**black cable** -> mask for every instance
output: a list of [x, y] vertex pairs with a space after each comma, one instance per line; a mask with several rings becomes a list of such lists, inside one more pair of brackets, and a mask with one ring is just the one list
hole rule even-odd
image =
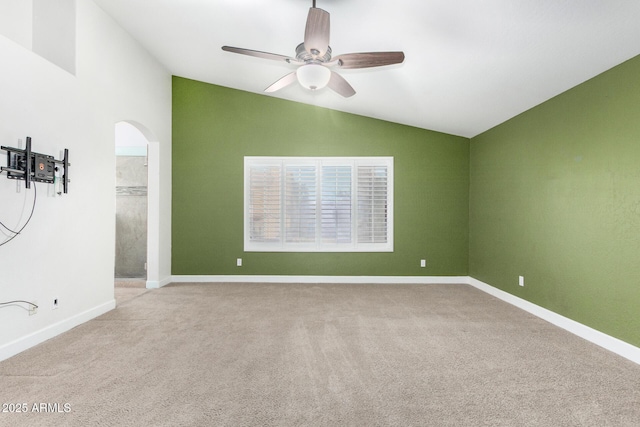
[[37, 307], [39, 306], [31, 302], [23, 300], [13, 300], [15, 301], [1, 302], [0, 301], [0, 305], [6, 305], [19, 303], [23, 303], [28, 304], [35, 308], [39, 308]]
[[[3, 223], [0, 220], [0, 226], [2, 227], [11, 233], [16, 234], [16, 235], [20, 233], [18, 232], [17, 232], [8, 227]], [[0, 173], [3, 172], [5, 171], [1, 171]]]
[[1, 226], [8, 231], [14, 234], [19, 234], [18, 232], [14, 231], [13, 230], [9, 228], [4, 224], [0, 221], [0, 226]]
[[[18, 233], [9, 228], [3, 223], [0, 220], [0, 226], [1, 226], [8, 231], [14, 234], [18, 234]], [[3, 171], [4, 173], [4, 170], [0, 170], [0, 175]]]
[[0, 244], [0, 246], [2, 246], [8, 243], [20, 234], [25, 228], [29, 223], [33, 215], [35, 209], [37, 198], [37, 188], [36, 183], [37, 182], [33, 181], [34, 194], [33, 203], [30, 215], [24, 225], [16, 232], [9, 230], [15, 234]]

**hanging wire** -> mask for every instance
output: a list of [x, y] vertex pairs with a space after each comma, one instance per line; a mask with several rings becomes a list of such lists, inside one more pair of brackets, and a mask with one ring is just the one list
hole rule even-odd
[[1, 226], [5, 229], [11, 233], [15, 234], [19, 234], [19, 233], [13, 230], [8, 227], [3, 223], [0, 220], [0, 226]]
[[34, 195], [32, 208], [29, 216], [26, 222], [25, 223], [17, 232], [9, 229], [5, 226], [3, 225], [4, 228], [7, 228], [7, 230], [13, 233], [15, 234], [0, 244], [0, 246], [2, 246], [8, 243], [20, 234], [25, 228], [29, 223], [33, 215], [35, 209], [37, 198], [37, 186], [35, 182], [36, 181], [33, 181]]
[[23, 300], [13, 300], [15, 301], [0, 302], [0, 305], [7, 305], [19, 303], [24, 303], [30, 305], [35, 308], [39, 308], [37, 307], [39, 306], [31, 302]]

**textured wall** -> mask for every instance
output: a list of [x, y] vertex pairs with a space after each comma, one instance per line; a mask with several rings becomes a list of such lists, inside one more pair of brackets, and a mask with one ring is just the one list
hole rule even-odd
[[[201, 274], [338, 275], [466, 275], [468, 256], [468, 199], [469, 143], [468, 139], [329, 110], [174, 77], [173, 90], [173, 153], [172, 268], [175, 275]], [[243, 156], [394, 156], [395, 250], [391, 253], [243, 253]], [[428, 268], [419, 268], [419, 259], [427, 258]], [[244, 267], [235, 267], [238, 257], [244, 258]]]
[[[0, 327], [0, 360], [75, 326], [114, 307], [115, 185], [114, 125], [123, 119], [141, 123], [154, 134], [161, 153], [160, 166], [164, 172], [160, 190], [158, 231], [162, 244], [158, 251], [163, 271], [169, 269], [170, 234], [166, 224], [169, 220], [170, 160], [168, 154], [171, 142], [171, 75], [91, 0], [76, 0], [76, 76], [71, 74], [5, 37], [0, 37], [0, 56], [2, 63], [0, 83], [0, 142], [11, 146], [27, 136], [33, 137], [33, 150], [59, 158], [60, 150], [68, 147], [71, 164], [69, 193], [60, 197], [51, 195], [48, 185], [38, 185], [37, 204], [32, 219], [21, 235], [0, 249], [0, 300], [35, 300], [41, 307], [36, 315], [28, 316], [27, 310], [17, 307], [0, 309], [0, 324], [12, 327]], [[16, 183], [3, 176], [0, 180], [0, 220], [7, 224], [23, 224], [35, 191], [16, 193]], [[57, 310], [48, 309], [55, 298], [59, 302]], [[23, 28], [29, 24], [21, 20], [15, 24]]]
[[[470, 238], [470, 275], [478, 279], [570, 318], [636, 345], [640, 345], [640, 261], [640, 84], [640, 57], [637, 57], [473, 139], [471, 143]], [[525, 287], [518, 287], [518, 275], [525, 276]]]
[[147, 170], [145, 157], [123, 156], [116, 156], [116, 243], [115, 278], [131, 278], [146, 277], [145, 269], [147, 246]]

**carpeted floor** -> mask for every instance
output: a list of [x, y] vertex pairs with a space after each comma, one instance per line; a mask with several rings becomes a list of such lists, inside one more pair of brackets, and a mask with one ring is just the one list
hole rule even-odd
[[[1, 426], [510, 426], [638, 426], [640, 421], [640, 366], [585, 341], [467, 285], [258, 284], [177, 284], [146, 292], [123, 302], [114, 310], [67, 333], [0, 363], [0, 404], [26, 404], [26, 413], [0, 413]], [[33, 412], [42, 402], [56, 412]]]
[[142, 278], [116, 278], [115, 283], [114, 294], [117, 306], [131, 299], [138, 297], [147, 291], [146, 286], [146, 279]]

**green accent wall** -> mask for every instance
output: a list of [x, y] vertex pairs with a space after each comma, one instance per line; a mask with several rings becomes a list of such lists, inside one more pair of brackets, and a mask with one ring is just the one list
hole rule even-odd
[[[178, 77], [173, 77], [172, 222], [172, 274], [177, 275], [314, 275], [375, 276], [468, 276], [469, 139], [435, 132], [208, 84]], [[243, 156], [394, 156], [395, 251], [390, 253], [244, 253], [243, 247]], [[419, 259], [427, 259], [427, 268], [420, 268]], [[236, 267], [236, 258], [243, 258], [243, 267]]]
[[[470, 276], [567, 317], [635, 345], [640, 346], [640, 57], [636, 57], [472, 139], [470, 153]], [[518, 287], [518, 275], [524, 276], [526, 286]]]

